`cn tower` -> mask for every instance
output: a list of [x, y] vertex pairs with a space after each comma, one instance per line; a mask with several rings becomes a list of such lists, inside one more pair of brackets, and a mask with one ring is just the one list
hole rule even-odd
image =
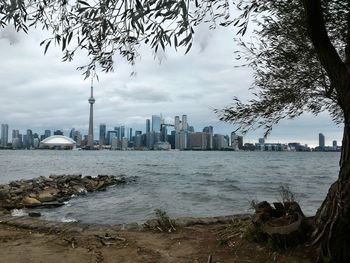
[[87, 146], [91, 149], [93, 149], [94, 145], [93, 125], [93, 105], [95, 102], [95, 100], [93, 96], [93, 81], [91, 81], [91, 95], [88, 101], [90, 105], [90, 111], [89, 124], [88, 139]]

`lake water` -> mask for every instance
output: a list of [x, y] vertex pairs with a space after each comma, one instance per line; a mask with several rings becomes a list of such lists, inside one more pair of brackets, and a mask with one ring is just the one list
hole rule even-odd
[[51, 220], [68, 220], [73, 219], [88, 223], [119, 223], [142, 222], [150, 218], [154, 218], [154, 209], [160, 208], [168, 212], [172, 217], [195, 216], [215, 216], [251, 212], [249, 208], [251, 200], [263, 200], [272, 201], [281, 200], [279, 193], [280, 186], [288, 186], [295, 194], [304, 212], [308, 215], [314, 214], [322, 202], [331, 183], [335, 181], [338, 175], [340, 153], [331, 153], [313, 152], [309, 153], [297, 152], [220, 152], [170, 151], [164, 152], [148, 151], [39, 151], [0, 151], [0, 183], [6, 183], [13, 180], [56, 174], [78, 173], [95, 176], [99, 174], [118, 175], [135, 178], [123, 186], [110, 187], [104, 192], [89, 193], [86, 195], [73, 198], [64, 206], [56, 209], [40, 210], [44, 217]]

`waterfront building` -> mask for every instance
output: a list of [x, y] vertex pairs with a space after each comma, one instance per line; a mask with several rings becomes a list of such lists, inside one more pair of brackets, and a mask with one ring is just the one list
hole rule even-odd
[[76, 142], [70, 138], [67, 137], [62, 135], [54, 135], [47, 138], [40, 143], [40, 148], [49, 149], [73, 149], [76, 144]]
[[228, 147], [227, 140], [226, 140], [224, 135], [219, 134], [215, 134], [213, 140], [213, 149], [216, 150], [222, 150]]
[[90, 105], [90, 111], [89, 122], [89, 126], [87, 142], [87, 145], [91, 150], [94, 146], [94, 140], [93, 123], [93, 105], [95, 102], [95, 100], [93, 96], [93, 84], [91, 80], [91, 95], [88, 101]]
[[12, 139], [19, 138], [19, 130], [12, 130]]
[[334, 139], [332, 143], [333, 149], [335, 149], [336, 151], [337, 147], [337, 141], [335, 140]]
[[160, 116], [154, 115], [152, 115], [152, 131], [158, 133], [160, 132], [161, 126], [161, 120]]
[[319, 147], [321, 150], [325, 148], [325, 136], [321, 133], [319, 133]]
[[118, 138], [118, 131], [114, 130], [112, 131], [108, 131], [107, 134], [107, 141], [108, 145], [112, 145], [112, 142], [113, 138]]
[[132, 132], [133, 132], [132, 128], [129, 128], [129, 134], [128, 138], [131, 142], [133, 139], [132, 140], [133, 137]]
[[150, 119], [146, 119], [146, 133], [149, 133], [151, 131], [150, 126], [151, 128], [150, 123]]
[[239, 136], [234, 132], [232, 132], [231, 135], [231, 146], [233, 150], [238, 151], [239, 149]]
[[33, 147], [33, 134], [31, 129], [27, 129], [26, 137], [26, 141], [25, 148], [30, 149]]
[[208, 126], [203, 128], [203, 132], [208, 133], [212, 135], [213, 135], [213, 126]]
[[34, 149], [38, 149], [39, 147], [40, 142], [39, 138], [34, 138], [33, 141], [33, 147]]
[[72, 128], [69, 134], [69, 136], [72, 140], [74, 138], [75, 130], [75, 128]]
[[171, 145], [167, 142], [158, 142], [154, 144], [153, 149], [154, 150], [169, 150], [171, 149]]
[[13, 138], [12, 141], [12, 149], [21, 149], [22, 147], [20, 140], [20, 138], [16, 137], [18, 138]]
[[152, 149], [155, 141], [155, 132], [153, 131], [146, 133], [146, 142], [145, 146], [149, 149]]
[[101, 125], [100, 123], [99, 130], [99, 145], [101, 146], [106, 144], [106, 124], [102, 123]]
[[120, 131], [119, 138], [120, 140], [124, 138], [125, 136], [125, 126], [120, 126]]
[[182, 115], [182, 123], [181, 121], [182, 125], [182, 130], [187, 131], [188, 129], [187, 115]]
[[205, 150], [208, 148], [207, 141], [207, 133], [203, 132], [197, 132], [193, 133], [189, 133], [188, 136], [188, 148], [194, 150]]
[[161, 133], [160, 140], [164, 142], [168, 140], [167, 135], [168, 135], [167, 130], [167, 126], [164, 124], [162, 124], [161, 127]]
[[8, 124], [1, 124], [1, 145], [2, 147], [6, 147], [8, 143]]
[[59, 130], [55, 130], [57, 131], [54, 131], [54, 135], [59, 135], [63, 136], [64, 135], [63, 131]]
[[180, 132], [180, 121], [179, 116], [175, 116], [174, 124], [176, 133]]
[[180, 132], [175, 134], [175, 149], [184, 150], [188, 148], [188, 133], [185, 131], [181, 130]]
[[51, 136], [51, 131], [49, 130], [45, 130], [44, 132], [45, 138], [47, 138]]

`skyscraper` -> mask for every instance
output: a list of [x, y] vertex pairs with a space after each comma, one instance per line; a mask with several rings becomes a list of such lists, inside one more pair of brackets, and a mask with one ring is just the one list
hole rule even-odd
[[93, 105], [95, 102], [95, 100], [93, 96], [93, 83], [91, 83], [91, 95], [88, 101], [90, 105], [90, 110], [89, 125], [88, 138], [87, 142], [87, 146], [91, 149], [93, 148], [94, 144], [93, 126]]
[[102, 123], [101, 125], [100, 123], [99, 132], [99, 145], [105, 145], [106, 143], [106, 124]]
[[8, 140], [8, 124], [1, 124], [1, 146], [3, 147], [7, 146]]
[[157, 132], [155, 133], [160, 133], [161, 120], [160, 116], [154, 115], [152, 115], [152, 131]]
[[321, 133], [319, 133], [319, 146], [322, 150], [325, 146], [325, 136]]
[[26, 141], [25, 148], [30, 149], [33, 147], [33, 134], [31, 129], [27, 129], [26, 137]]
[[149, 133], [150, 131], [150, 119], [146, 119], [146, 133]]
[[182, 130], [186, 130], [185, 131], [188, 129], [187, 116], [188, 115], [182, 115]]
[[45, 130], [45, 133], [44, 131], [45, 138], [47, 138], [51, 136], [51, 130]]
[[180, 121], [179, 116], [175, 116], [175, 122], [174, 120], [175, 124], [174, 123], [176, 133], [178, 133], [180, 130]]

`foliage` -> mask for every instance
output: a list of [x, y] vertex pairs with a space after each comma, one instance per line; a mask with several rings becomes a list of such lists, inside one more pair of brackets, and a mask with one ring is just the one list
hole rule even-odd
[[[253, 33], [249, 41], [240, 40], [241, 50], [237, 52], [237, 59], [244, 60], [244, 64], [252, 68], [254, 73], [254, 81], [251, 88], [254, 98], [245, 103], [235, 97], [232, 104], [224, 108], [216, 110], [221, 120], [235, 124], [245, 133], [252, 129], [263, 127], [265, 131], [265, 137], [269, 134], [275, 124], [286, 118], [292, 119], [299, 116], [306, 111], [316, 115], [327, 109], [338, 124], [343, 118], [338, 102], [338, 95], [319, 59], [308, 35], [305, 11], [301, 1], [297, 0], [286, 1], [282, 0], [272, 1], [241, 1], [237, 4], [243, 13], [236, 21], [242, 21], [240, 32], [244, 34], [248, 26], [248, 22], [253, 24]], [[339, 54], [344, 55], [346, 47], [345, 43], [347, 28], [346, 21], [349, 8], [348, 1], [334, 1], [322, 0], [328, 33]]]
[[171, 232], [176, 231], [175, 225], [176, 227], [175, 220], [170, 218], [166, 212], [166, 211], [159, 209], [155, 209], [155, 211], [158, 223], [158, 227], [159, 227], [161, 231], [166, 231]]
[[150, 45], [154, 52], [172, 45], [176, 48], [181, 47], [186, 47], [186, 54], [191, 48], [195, 26], [204, 21], [211, 21], [211, 27], [215, 27], [219, 23], [224, 24], [229, 17], [229, 2], [217, 0], [211, 1], [189, 0], [156, 0], [145, 1], [139, 0], [100, 0], [96, 1], [90, 0], [4, 0], [0, 6], [0, 26], [4, 27], [9, 24], [13, 24], [17, 30], [27, 32], [29, 27], [39, 27], [50, 32], [52, 36], [41, 43], [46, 53], [49, 47], [53, 43], [61, 47], [64, 62], [72, 60], [77, 50], [81, 49], [86, 51], [91, 60], [89, 64], [81, 67], [84, 71], [85, 77], [89, 77], [96, 69], [98, 65], [106, 72], [113, 71], [115, 53], [126, 59], [129, 63], [134, 64], [138, 54], [138, 47], [143, 43]]

